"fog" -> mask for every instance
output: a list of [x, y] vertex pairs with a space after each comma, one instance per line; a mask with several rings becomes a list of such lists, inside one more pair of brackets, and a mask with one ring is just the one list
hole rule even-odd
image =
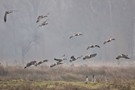
[[[26, 63], [33, 60], [39, 60], [48, 59], [49, 62], [53, 62], [53, 58], [61, 58], [64, 53], [68, 59], [70, 56], [75, 55], [75, 56], [86, 55], [94, 53], [97, 53], [97, 56], [93, 59], [97, 62], [115, 62], [117, 56], [123, 53], [128, 54], [133, 62], [135, 54], [135, 46], [134, 48], [135, 40], [135, 1], [133, 0], [0, 0], [0, 58], [0, 62], [5, 63], [5, 62], [21, 64]], [[37, 17], [40, 15], [48, 15], [48, 25], [43, 26], [38, 28], [38, 25], [41, 24], [44, 20], [39, 23], [36, 23]], [[96, 48], [94, 49], [86, 50], [87, 46], [93, 44], [97, 44], [101, 46], [101, 49]], [[4, 17], [5, 11], [9, 11], [11, 10], [15, 10], [14, 12], [8, 15], [6, 24], [4, 21]], [[84, 34], [81, 36], [75, 37], [71, 39], [68, 38], [73, 34], [78, 32], [82, 32]], [[103, 42], [110, 38], [115, 38], [116, 40], [109, 43], [103, 46]], [[86, 64], [89, 60], [84, 62], [80, 59], [77, 63], [82, 63]]]

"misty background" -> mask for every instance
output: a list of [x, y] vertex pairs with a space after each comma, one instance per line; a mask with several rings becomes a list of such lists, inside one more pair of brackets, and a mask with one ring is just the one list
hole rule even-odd
[[[11, 64], [25, 64], [30, 61], [35, 60], [39, 61], [44, 59], [48, 59], [49, 63], [53, 63], [55, 58], [61, 58], [65, 54], [68, 59], [73, 55], [76, 57], [82, 55], [86, 55], [94, 53], [97, 53], [97, 56], [94, 58], [91, 59], [96, 61], [92, 62], [90, 60], [85, 61], [81, 60], [75, 61], [79, 64], [88, 64], [96, 62], [95, 64], [99, 62], [99, 63], [114, 62], [116, 61], [115, 57], [123, 53], [128, 54], [132, 61], [134, 60], [135, 52], [135, 11], [135, 0], [0, 0], [0, 62], [3, 63], [7, 62]], [[38, 15], [46, 15], [49, 14], [47, 18], [48, 20], [48, 25], [38, 28], [38, 24], [36, 22]], [[4, 21], [4, 17], [5, 11], [10, 11], [11, 9], [16, 11], [10, 14], [9, 13], [6, 24]], [[100, 50], [98, 48], [86, 50], [87, 46], [97, 44], [101, 46]], [[70, 39], [68, 38], [73, 34], [78, 32], [84, 33], [82, 34], [84, 35]], [[103, 42], [110, 38], [115, 38], [116, 40], [109, 43], [103, 46]]]

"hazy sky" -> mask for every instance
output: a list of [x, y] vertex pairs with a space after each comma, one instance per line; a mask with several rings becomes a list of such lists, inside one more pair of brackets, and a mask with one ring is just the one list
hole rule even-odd
[[[116, 56], [122, 54], [122, 53], [127, 54], [133, 59], [135, 54], [134, 41], [135, 41], [134, 37], [135, 33], [135, 0], [0, 0], [0, 58], [0, 62], [8, 61], [12, 63], [16, 61], [21, 63], [23, 59], [25, 63], [32, 60], [37, 60], [48, 59], [53, 61], [53, 57], [61, 58], [64, 53], [68, 59], [72, 55], [78, 56], [82, 55], [86, 55], [94, 53], [99, 54], [94, 59], [98, 61], [114, 61]], [[47, 19], [42, 20], [37, 25], [36, 20], [39, 15], [46, 15], [49, 14], [47, 18], [49, 24], [43, 27], [38, 28], [38, 25]], [[7, 21], [5, 24], [3, 19], [5, 11], [9, 11], [10, 10], [16, 10], [12, 14], [8, 15]], [[91, 49], [88, 51], [86, 50], [87, 46], [93, 44], [97, 44], [102, 47], [99, 49]], [[68, 39], [72, 34], [77, 32], [82, 32], [83, 34], [82, 36], [73, 38], [74, 39]], [[103, 46], [103, 42], [111, 37], [117, 39]]]

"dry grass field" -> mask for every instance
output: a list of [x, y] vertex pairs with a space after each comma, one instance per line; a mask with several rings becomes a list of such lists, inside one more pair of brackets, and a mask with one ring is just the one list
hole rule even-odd
[[[72, 67], [60, 66], [52, 68], [51, 68], [47, 66], [35, 67], [31, 67], [26, 69], [22, 69], [24, 68], [20, 66], [10, 66], [6, 67], [4, 66], [0, 66], [0, 90], [135, 90], [135, 67], [110, 67], [106, 66], [96, 67], [80, 66]], [[85, 84], [85, 80], [86, 74], [89, 78], [89, 83], [87, 84]], [[91, 81], [93, 80], [92, 76], [95, 75], [95, 82]]]

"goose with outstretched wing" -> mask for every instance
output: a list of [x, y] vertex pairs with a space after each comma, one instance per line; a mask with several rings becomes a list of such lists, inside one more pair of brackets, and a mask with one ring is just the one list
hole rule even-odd
[[76, 60], [82, 58], [80, 57], [84, 57], [82, 55], [78, 57], [71, 56], [70, 58], [70, 62], [72, 62]]
[[96, 53], [88, 55], [87, 55], [83, 57], [83, 60], [89, 59], [94, 57], [98, 54]]
[[48, 21], [47, 23], [48, 18], [47, 20], [40, 24], [38, 27], [42, 27], [43, 26], [48, 25]]
[[57, 65], [58, 64], [53, 64], [49, 66], [51, 67], [51, 68]]
[[45, 16], [42, 15], [38, 16], [37, 19], [36, 23], [37, 23], [42, 19], [49, 16], [45, 15]]
[[103, 44], [109, 43], [110, 42], [116, 39], [114, 38], [110, 38], [110, 39], [105, 41]]
[[8, 14], [14, 13], [13, 12], [13, 10], [9, 11], [5, 11], [4, 17], [4, 21], [6, 24]]
[[43, 63], [49, 61], [47, 60], [42, 60], [44, 61], [40, 61], [35, 64], [35, 66], [37, 66]]
[[127, 59], [131, 59], [127, 56], [129, 55], [122, 54], [116, 57], [117, 61], [118, 60], [122, 58]]
[[30, 61], [32, 62], [27, 63], [25, 67], [24, 68], [24, 69], [31, 66], [36, 64], [38, 62], [34, 61]]
[[80, 33], [76, 33], [68, 38], [70, 38], [70, 39], [76, 36], [80, 36], [83, 35], [83, 34], [79, 32]]
[[87, 47], [87, 50], [91, 48], [96, 48], [94, 47], [100, 48], [100, 46], [98, 45], [91, 45]]

